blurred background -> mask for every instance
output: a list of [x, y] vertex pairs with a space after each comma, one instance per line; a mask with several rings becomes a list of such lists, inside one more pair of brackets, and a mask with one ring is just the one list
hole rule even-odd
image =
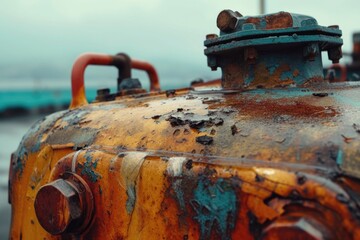
[[[211, 72], [206, 63], [206, 59], [203, 53], [203, 44], [206, 34], [217, 33], [216, 18], [219, 12], [224, 9], [236, 10], [245, 15], [255, 15], [263, 11], [267, 13], [283, 11], [305, 14], [315, 17], [322, 26], [339, 25], [343, 32], [343, 52], [352, 52], [352, 33], [360, 29], [359, 0], [338, 1], [312, 0], [293, 1], [281, 0], [265, 0], [261, 1], [229, 0], [218, 1], [192, 0], [173, 1], [163, 0], [16, 0], [7, 1], [2, 0], [0, 8], [0, 186], [0, 222], [0, 239], [7, 239], [10, 220], [10, 207], [7, 202], [7, 184], [10, 155], [17, 147], [23, 135], [31, 126], [33, 122], [44, 115], [67, 107], [71, 98], [70, 76], [72, 64], [78, 55], [85, 52], [96, 52], [110, 54], [125, 52], [133, 58], [149, 61], [157, 68], [160, 78], [160, 83], [163, 89], [187, 87], [192, 80], [200, 78], [208, 80], [220, 77], [220, 72]], [[85, 78], [88, 100], [93, 99], [98, 88], [115, 88], [116, 84], [117, 72], [115, 68], [97, 67], [89, 67], [86, 71]], [[134, 71], [132, 75], [140, 79], [144, 87], [149, 87], [147, 76], [143, 73]], [[323, 58], [325, 67], [330, 64], [325, 54]]]

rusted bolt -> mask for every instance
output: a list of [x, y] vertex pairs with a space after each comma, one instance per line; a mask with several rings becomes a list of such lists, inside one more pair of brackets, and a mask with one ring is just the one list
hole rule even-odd
[[263, 232], [260, 239], [262, 240], [291, 239], [299, 239], [316, 240], [320, 240], [329, 239], [330, 233], [329, 229], [322, 224], [318, 221], [311, 217], [303, 216], [304, 217], [288, 216], [281, 218], [268, 226]]
[[218, 35], [216, 34], [207, 34], [206, 37], [207, 40], [212, 39], [218, 38]]
[[239, 13], [240, 12], [229, 10], [224, 10], [220, 12], [217, 18], [217, 26], [221, 31], [225, 32], [229, 32], [235, 29], [237, 24], [238, 18], [243, 16]]
[[328, 52], [328, 56], [329, 60], [333, 61], [331, 62], [334, 63], [339, 63], [339, 61], [342, 57], [342, 52], [341, 47], [337, 47], [335, 48], [329, 49]]
[[97, 95], [102, 96], [110, 94], [110, 89], [109, 88], [106, 88], [102, 89], [98, 89], [97, 91]]
[[337, 29], [339, 29], [339, 25], [332, 25], [328, 26], [328, 28]]
[[54, 235], [65, 233], [77, 233], [82, 231], [88, 224], [91, 218], [93, 207], [93, 197], [86, 183], [78, 176], [69, 172], [67, 175], [67, 179], [58, 179], [41, 187], [36, 196], [34, 205], [37, 218], [42, 227], [48, 232]]
[[101, 101], [110, 101], [115, 99], [115, 95], [111, 94], [110, 95], [110, 90], [109, 88], [106, 88], [102, 89], [98, 89], [97, 92], [96, 100]]

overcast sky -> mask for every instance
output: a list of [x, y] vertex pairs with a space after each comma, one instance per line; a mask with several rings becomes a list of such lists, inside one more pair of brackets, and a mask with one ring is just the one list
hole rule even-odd
[[[0, 80], [6, 81], [16, 78], [66, 79], [70, 74], [72, 64], [78, 55], [84, 52], [98, 52], [112, 54], [119, 52], [127, 52], [131, 57], [150, 61], [157, 67], [161, 78], [169, 81], [173, 78], [178, 80], [182, 79], [187, 82], [197, 77], [210, 78], [221, 75], [218, 73], [212, 73], [206, 64], [206, 59], [203, 53], [203, 43], [206, 33], [219, 33], [216, 24], [216, 18], [219, 12], [224, 9], [236, 10], [245, 15], [255, 15], [259, 13], [259, 0], [223, 0], [219, 1], [211, 0], [104, 0], [1, 0], [0, 11]], [[316, 18], [319, 24], [325, 26], [337, 24], [343, 31], [344, 44], [343, 51], [350, 51], [352, 46], [351, 35], [354, 31], [360, 30], [359, 0], [327, 0], [299, 0], [295, 1], [287, 0], [267, 0], [266, 9], [267, 13], [282, 11], [288, 11], [310, 15]], [[87, 75], [108, 76], [107, 70], [93, 70], [94, 67], [87, 71]]]

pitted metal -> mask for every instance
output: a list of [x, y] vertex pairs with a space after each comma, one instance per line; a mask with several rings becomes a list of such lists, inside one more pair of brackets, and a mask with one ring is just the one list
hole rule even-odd
[[221, 36], [209, 38], [204, 42], [206, 47], [205, 54], [208, 59], [208, 66], [213, 70], [220, 66], [222, 73], [222, 87], [227, 88], [268, 88], [288, 86], [301, 86], [310, 82], [323, 80], [323, 71], [321, 55], [321, 51], [328, 51], [329, 59], [337, 63], [342, 56], [341, 47], [342, 43], [341, 32], [337, 27], [321, 27], [314, 18], [304, 15], [281, 12], [272, 14], [250, 17], [228, 10], [224, 10], [219, 15], [217, 20]]
[[[12, 207], [12, 224], [10, 232], [12, 239], [183, 239], [338, 239], [351, 240], [360, 239], [360, 106], [359, 83], [330, 84], [322, 81], [319, 71], [322, 67], [320, 54], [321, 50], [338, 47], [340, 33], [337, 27], [323, 28], [311, 17], [286, 13], [243, 18], [236, 12], [223, 11], [219, 24], [223, 30], [219, 35], [208, 35], [209, 47], [220, 52], [207, 55], [215, 58], [223, 69], [223, 88], [251, 88], [245, 91], [241, 89], [208, 89], [209, 83], [195, 82], [191, 88], [118, 96], [112, 101], [90, 103], [50, 116], [39, 122], [26, 134], [12, 158], [9, 191]], [[225, 48], [238, 42], [219, 43], [242, 33], [239, 43], [250, 43], [247, 47]], [[132, 68], [146, 67], [150, 76], [156, 76], [147, 64], [133, 62]], [[339, 53], [336, 49], [329, 54], [335, 60]], [[261, 43], [266, 40], [272, 44], [254, 45], [254, 41]], [[307, 37], [313, 41], [303, 42], [296, 39]], [[209, 84], [219, 85], [219, 81], [215, 80]], [[273, 88], [269, 89], [250, 89], [254, 87]], [[105, 90], [99, 95], [107, 95], [109, 91]], [[286, 88], [274, 88], [278, 86], [294, 86]], [[230, 25], [226, 25], [227, 18], [231, 20]], [[280, 42], [291, 37], [291, 41]]]

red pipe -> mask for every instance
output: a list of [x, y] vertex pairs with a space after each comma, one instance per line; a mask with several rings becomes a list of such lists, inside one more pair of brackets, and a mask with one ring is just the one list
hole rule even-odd
[[75, 62], [72, 69], [71, 79], [72, 89], [72, 100], [70, 105], [70, 109], [72, 109], [84, 105], [88, 103], [85, 95], [84, 76], [85, 70], [88, 65], [109, 65], [116, 66], [119, 70], [119, 79], [131, 78], [131, 68], [142, 70], [146, 71], [150, 79], [150, 91], [156, 91], [160, 90], [159, 78], [155, 69], [150, 63], [142, 61], [136, 60], [132, 60], [125, 54], [119, 54], [114, 56], [101, 54], [90, 53], [86, 53], [79, 56]]
[[72, 100], [70, 105], [70, 109], [72, 109], [84, 105], [88, 103], [86, 99], [84, 83], [84, 76], [85, 70], [88, 65], [110, 65], [113, 60], [111, 56], [107, 55], [98, 54], [90, 53], [86, 53], [79, 56], [75, 62], [73, 66], [71, 75], [72, 95]]
[[146, 71], [149, 77], [150, 81], [150, 91], [159, 91], [160, 89], [160, 87], [159, 78], [155, 68], [149, 63], [144, 61], [136, 60], [131, 60], [131, 68], [141, 70]]

